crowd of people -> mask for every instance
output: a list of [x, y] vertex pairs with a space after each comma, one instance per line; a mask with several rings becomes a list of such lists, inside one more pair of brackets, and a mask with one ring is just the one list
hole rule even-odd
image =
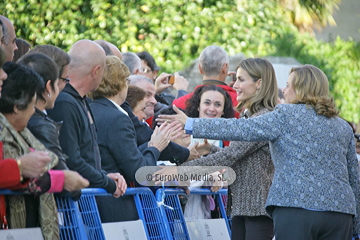
[[[161, 168], [156, 174], [165, 175], [191, 173], [195, 166], [225, 166], [233, 168], [237, 176], [234, 182], [228, 186], [228, 213], [232, 220], [232, 239], [261, 240], [313, 239], [351, 239], [360, 233], [360, 200], [359, 169], [353, 131], [347, 122], [338, 117], [339, 113], [329, 93], [328, 79], [316, 66], [306, 65], [292, 69], [285, 89], [279, 92], [273, 66], [269, 61], [259, 58], [251, 58], [241, 61], [236, 69], [236, 81], [230, 86], [224, 81], [229, 74], [229, 57], [223, 48], [213, 45], [206, 47], [199, 56], [199, 70], [203, 77], [203, 83], [188, 93], [188, 80], [178, 74], [159, 73], [161, 69], [148, 52], [123, 53], [112, 43], [102, 40], [79, 40], [72, 45], [68, 53], [55, 46], [49, 45], [30, 46], [26, 41], [16, 38], [15, 29], [11, 21], [4, 16], [0, 16], [0, 188], [21, 191], [24, 195], [0, 196], [0, 229], [40, 227], [45, 239], [59, 239], [58, 218], [54, 194], [79, 200], [82, 187], [103, 188], [111, 195], [96, 199], [102, 223], [135, 220], [139, 218], [132, 196], [123, 196], [127, 188], [140, 186], [135, 177], [136, 171], [145, 166], [156, 166], [161, 161], [167, 161], [171, 166]], [[190, 196], [183, 211], [187, 218], [211, 218], [212, 196]], [[169, 83], [170, 76], [174, 78], [174, 83]]]

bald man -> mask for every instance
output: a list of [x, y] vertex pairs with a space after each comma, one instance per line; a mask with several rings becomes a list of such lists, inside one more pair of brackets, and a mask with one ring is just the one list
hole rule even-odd
[[16, 35], [14, 27], [12, 23], [9, 19], [4, 16], [0, 15], [0, 19], [3, 23], [3, 41], [0, 43], [3, 45], [0, 45], [4, 48], [6, 56], [5, 60], [8, 61], [12, 61], [14, 56], [14, 51], [18, 49], [17, 45], [16, 44]]
[[88, 40], [80, 40], [73, 45], [69, 52], [71, 59], [69, 67], [69, 77], [71, 80], [65, 87], [56, 100], [54, 108], [48, 114], [57, 122], [64, 121], [61, 128], [59, 140], [64, 153], [68, 156], [67, 163], [69, 169], [79, 172], [85, 178], [89, 180], [91, 188], [104, 188], [107, 192], [112, 194], [116, 197], [123, 195], [126, 189], [126, 183], [123, 177], [118, 173], [113, 173], [107, 174], [101, 170], [101, 160], [97, 140], [96, 129], [92, 114], [86, 98], [86, 94], [96, 89], [99, 85], [101, 81], [106, 63], [104, 50], [95, 42]]

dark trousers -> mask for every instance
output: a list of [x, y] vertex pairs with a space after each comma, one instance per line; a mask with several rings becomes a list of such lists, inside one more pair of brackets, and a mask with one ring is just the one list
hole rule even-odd
[[249, 217], [245, 216], [234, 216], [232, 219], [232, 234], [231, 239], [234, 240], [270, 240], [274, 237], [273, 230], [273, 222], [271, 218], [264, 216]]
[[274, 222], [275, 239], [280, 240], [352, 240], [352, 215], [342, 213], [326, 211], [313, 211], [300, 208], [282, 207], [275, 207], [272, 215]]

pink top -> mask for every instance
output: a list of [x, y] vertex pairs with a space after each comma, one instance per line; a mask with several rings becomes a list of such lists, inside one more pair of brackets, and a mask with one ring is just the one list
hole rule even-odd
[[46, 192], [49, 193], [61, 192], [63, 189], [65, 178], [63, 171], [59, 170], [51, 170], [49, 171], [48, 171], [50, 176], [51, 184], [50, 189]]

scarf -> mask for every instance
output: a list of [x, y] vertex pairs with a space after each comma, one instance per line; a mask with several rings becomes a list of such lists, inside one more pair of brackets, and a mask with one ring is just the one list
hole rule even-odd
[[[27, 128], [26, 128], [19, 132], [18, 133], [0, 112], [0, 141], [3, 142], [3, 158], [11, 158], [15, 159], [25, 154], [29, 153], [31, 148], [40, 151], [47, 151], [43, 144], [36, 139]], [[56, 203], [53, 194], [45, 193], [39, 196], [39, 220], [41, 229], [45, 240], [59, 239], [59, 232]], [[26, 228], [26, 217], [25, 200], [22, 195], [11, 195], [8, 199], [8, 203], [10, 211], [10, 215], [8, 219], [10, 228]], [[45, 167], [49, 170], [56, 166], [58, 162], [57, 156], [53, 153], [49, 152], [52, 161]], [[29, 185], [34, 185], [34, 181], [30, 180]], [[24, 192], [33, 192], [29, 188]], [[35, 189], [37, 188], [30, 188]]]

